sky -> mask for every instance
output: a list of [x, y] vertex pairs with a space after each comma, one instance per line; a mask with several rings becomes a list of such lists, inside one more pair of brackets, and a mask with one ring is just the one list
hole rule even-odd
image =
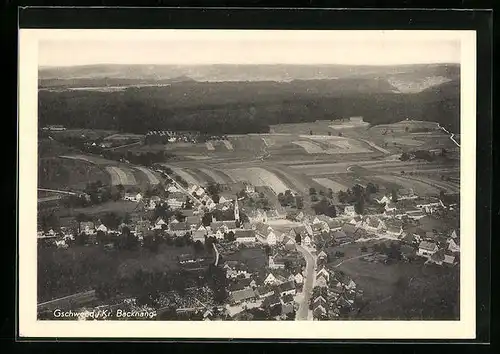
[[67, 66], [97, 64], [165, 64], [192, 65], [215, 64], [310, 64], [386, 65], [432, 63], [460, 63], [460, 40], [438, 36], [423, 36], [409, 35], [389, 36], [384, 34], [367, 36], [363, 35], [347, 36], [336, 33], [329, 36], [324, 33], [316, 35], [306, 34], [291, 35], [291, 31], [281, 35], [275, 35], [268, 30], [266, 34], [253, 35], [233, 32], [232, 35], [215, 35], [214, 31], [204, 31], [203, 35], [183, 35], [178, 31], [176, 35], [162, 36], [139, 36], [136, 31], [128, 36], [105, 35], [95, 36], [64, 36], [39, 40], [39, 66]]

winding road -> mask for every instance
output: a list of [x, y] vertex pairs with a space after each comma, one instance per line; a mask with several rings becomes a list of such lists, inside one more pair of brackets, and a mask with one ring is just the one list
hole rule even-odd
[[451, 133], [446, 129], [438, 124], [438, 128], [439, 128], [445, 132], [450, 135], [450, 139], [459, 147], [460, 147], [460, 145], [454, 138], [455, 134], [453, 133]]
[[316, 261], [314, 257], [310, 251], [299, 245], [296, 245], [297, 250], [303, 255], [306, 261], [306, 271], [304, 283], [302, 291], [303, 295], [302, 301], [300, 302], [298, 311], [297, 311], [295, 320], [308, 320], [309, 309], [309, 305], [312, 294], [314, 284], [315, 270]]

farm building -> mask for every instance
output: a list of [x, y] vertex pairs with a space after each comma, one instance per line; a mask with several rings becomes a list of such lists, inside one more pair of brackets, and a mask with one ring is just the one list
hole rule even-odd
[[417, 253], [420, 256], [429, 257], [431, 256], [438, 251], [438, 248], [436, 244], [431, 242], [426, 241], [422, 241], [419, 245], [419, 247]]
[[205, 242], [205, 238], [207, 237], [207, 232], [202, 230], [197, 230], [193, 232], [192, 236], [193, 242], [199, 241], [203, 243]]
[[350, 205], [349, 205], [344, 208], [344, 215], [349, 216], [356, 216], [356, 214], [354, 206]]
[[284, 283], [278, 285], [278, 291], [281, 297], [289, 294], [291, 295], [295, 295], [296, 291], [295, 283], [292, 281], [288, 281]]
[[256, 295], [257, 293], [258, 297], [262, 299], [270, 296], [274, 294], [274, 291], [272, 287], [268, 285], [262, 285], [264, 286], [259, 286], [256, 290]]
[[141, 201], [143, 196], [142, 195], [141, 193], [125, 193], [124, 197], [123, 199], [128, 201], [139, 202]]
[[190, 231], [190, 227], [188, 226], [186, 222], [178, 222], [176, 223], [170, 223], [169, 226], [169, 231], [176, 236], [183, 236], [188, 232]]
[[254, 290], [250, 288], [231, 293], [230, 298], [231, 303], [236, 304], [237, 304], [255, 299], [257, 296]]
[[235, 237], [236, 242], [241, 243], [251, 243], [256, 242], [255, 230], [250, 230], [238, 229], [234, 231]]
[[269, 268], [272, 269], [284, 269], [285, 267], [285, 265], [284, 260], [271, 256], [269, 256], [268, 263]]

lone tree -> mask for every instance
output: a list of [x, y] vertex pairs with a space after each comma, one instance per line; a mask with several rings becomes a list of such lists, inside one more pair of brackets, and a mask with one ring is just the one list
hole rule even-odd
[[357, 214], [362, 215], [364, 211], [364, 200], [365, 199], [361, 198], [354, 204], [355, 211]]
[[301, 243], [301, 235], [299, 234], [297, 234], [295, 238], [295, 242], [300, 245]]
[[398, 197], [397, 190], [394, 188], [393, 187], [391, 194], [392, 192], [391, 197], [391, 198], [393, 202], [397, 202], [398, 201]]

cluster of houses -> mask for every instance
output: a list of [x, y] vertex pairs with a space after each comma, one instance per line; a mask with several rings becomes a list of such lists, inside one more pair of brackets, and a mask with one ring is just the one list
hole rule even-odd
[[198, 143], [199, 132], [189, 132], [157, 130], [153, 130], [148, 132], [147, 133], [145, 139], [146, 143], [163, 143], [161, 144], [181, 142], [188, 143]]
[[347, 313], [351, 311], [355, 305], [355, 300], [362, 292], [356, 289], [356, 283], [347, 275], [340, 271], [326, 268], [326, 253], [318, 254], [318, 269], [315, 278], [315, 285], [313, 289], [313, 295], [311, 298], [311, 307], [313, 314], [313, 319], [318, 320], [333, 319], [338, 317], [343, 313]]
[[460, 238], [456, 230], [454, 230], [448, 235], [440, 233], [426, 232], [420, 229], [418, 229], [405, 237], [404, 241], [413, 245], [418, 244], [418, 248], [416, 254], [421, 257], [427, 258], [427, 262], [439, 265], [447, 264], [448, 265], [456, 265], [460, 256]]
[[249, 271], [247, 266], [243, 263], [236, 261], [226, 261], [223, 266], [226, 271], [226, 275], [229, 281], [229, 302], [228, 306], [229, 312], [235, 315], [245, 309], [258, 307], [264, 309], [275, 316], [294, 314], [299, 304], [295, 300], [295, 295], [302, 290], [304, 279], [301, 263], [296, 260], [290, 260], [291, 266], [289, 270], [285, 269], [283, 258], [279, 259], [275, 256], [270, 256], [266, 269], [254, 272]]

